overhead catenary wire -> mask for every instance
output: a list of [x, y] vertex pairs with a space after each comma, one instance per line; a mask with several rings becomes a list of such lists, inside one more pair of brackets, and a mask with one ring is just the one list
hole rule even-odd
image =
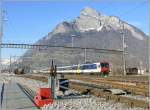
[[38, 45], [34, 44], [36, 45], [32, 44], [13, 44], [3, 43], [0, 45], [2, 49], [3, 48], [15, 48], [30, 49], [34, 49], [35, 48], [36, 49], [41, 48], [42, 49], [46, 49], [56, 47], [56, 48], [59, 47], [63, 48], [78, 49], [83, 49], [84, 50], [86, 48], [86, 49], [97, 50], [105, 51], [112, 52], [120, 52], [118, 53], [122, 52], [122, 50], [118, 50], [106, 49], [95, 48], [84, 47], [79, 47], [65, 46], [61, 46], [47, 45]]

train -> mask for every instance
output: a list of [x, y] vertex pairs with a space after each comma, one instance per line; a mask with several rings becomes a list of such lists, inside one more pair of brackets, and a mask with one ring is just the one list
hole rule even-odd
[[[108, 76], [110, 72], [110, 67], [108, 62], [95, 62], [97, 63], [92, 63], [80, 64], [68, 66], [65, 66], [57, 67], [57, 73], [60, 74], [96, 74], [102, 76]], [[48, 69], [44, 69], [39, 71], [34, 71], [35, 73], [39, 72], [40, 73], [48, 73], [51, 71]]]
[[14, 74], [18, 75], [25, 74], [25, 72], [23, 68], [17, 68], [15, 69], [14, 70]]
[[30, 67], [28, 66], [20, 66], [22, 67], [18, 67], [11, 70], [10, 69], [10, 73], [11, 71], [15, 74], [19, 75], [27, 73], [30, 73]]
[[57, 73], [70, 73], [85, 74], [98, 74], [102, 76], [108, 76], [110, 71], [109, 64], [108, 62], [98, 62], [96, 63], [91, 63], [85, 64], [81, 64], [69, 66], [57, 67]]

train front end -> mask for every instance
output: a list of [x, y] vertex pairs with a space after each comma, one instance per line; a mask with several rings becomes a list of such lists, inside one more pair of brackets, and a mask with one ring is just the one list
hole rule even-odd
[[101, 72], [101, 76], [107, 77], [109, 74], [109, 70], [110, 72], [109, 67], [109, 63], [107, 62], [100, 62], [101, 69], [100, 74]]

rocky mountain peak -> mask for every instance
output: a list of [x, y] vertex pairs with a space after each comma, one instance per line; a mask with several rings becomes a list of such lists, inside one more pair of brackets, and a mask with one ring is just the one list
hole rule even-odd
[[115, 31], [122, 30], [122, 24], [124, 24], [124, 29], [129, 30], [130, 30], [131, 34], [133, 34], [134, 37], [138, 39], [143, 40], [143, 35], [140, 34], [140, 32], [137, 36], [134, 27], [131, 27], [133, 26], [127, 24], [127, 23], [123, 21], [119, 18], [115, 16], [108, 16], [101, 14], [94, 9], [90, 7], [86, 7], [84, 8], [80, 11], [80, 15], [71, 22], [69, 22], [65, 21], [57, 25], [55, 29], [53, 30], [53, 34], [60, 33], [67, 33], [76, 31], [81, 32], [92, 31], [90, 30], [99, 31], [104, 31], [102, 30], [113, 31], [111, 30]]
[[63, 22], [57, 25], [53, 32], [54, 33], [61, 33], [70, 32], [72, 29], [73, 28], [71, 23], [70, 23], [66, 21]]
[[86, 16], [98, 18], [100, 15], [100, 13], [99, 13], [95, 10], [90, 7], [87, 7], [83, 8], [80, 12], [80, 16]]

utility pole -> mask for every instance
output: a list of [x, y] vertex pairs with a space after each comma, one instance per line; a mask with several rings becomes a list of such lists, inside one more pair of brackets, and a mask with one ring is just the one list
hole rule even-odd
[[74, 37], [72, 37], [72, 49], [74, 45], [73, 46]]
[[72, 49], [74, 46], [74, 37], [77, 35], [71, 35], [72, 39]]
[[122, 21], [121, 25], [122, 23], [122, 30], [123, 28], [122, 32], [123, 44], [123, 74], [126, 75], [126, 71], [125, 62], [125, 40], [124, 29], [124, 25]]
[[125, 77], [126, 73], [126, 69], [125, 58], [125, 38], [124, 27], [124, 23], [123, 22], [119, 20], [120, 25], [122, 30], [121, 29], [122, 39], [122, 53], [123, 67], [123, 74]]
[[12, 71], [11, 62], [12, 64], [12, 56], [10, 56], [10, 66], [9, 73], [13, 72]]
[[[3, 14], [2, 1], [2, 0], [0, 2], [0, 46], [2, 44], [2, 40], [3, 32], [3, 22], [4, 18]], [[1, 60], [1, 46], [0, 49], [0, 75], [1, 73], [1, 67], [2, 69]]]
[[85, 49], [85, 53], [84, 51], [85, 55], [84, 53], [85, 63], [87, 62], [86, 59], [86, 47]]

